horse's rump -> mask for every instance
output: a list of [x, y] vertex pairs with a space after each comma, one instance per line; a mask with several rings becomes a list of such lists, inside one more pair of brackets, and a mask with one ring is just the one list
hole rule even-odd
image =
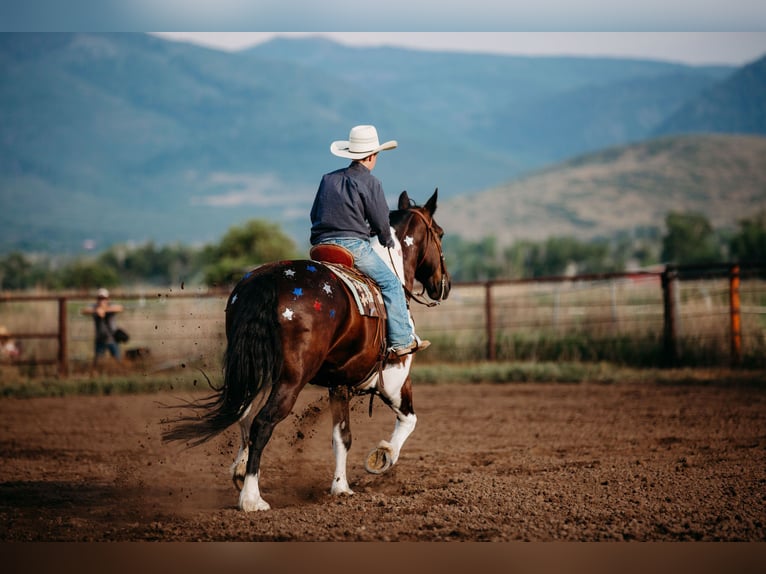
[[283, 357], [280, 322], [277, 315], [278, 297], [278, 286], [273, 279], [270, 265], [246, 275], [235, 288], [229, 298], [226, 310], [226, 332], [228, 343], [224, 358], [224, 383], [214, 394], [188, 405], [192, 409], [205, 411], [202, 416], [182, 416], [173, 421], [174, 427], [162, 434], [165, 441], [188, 440], [194, 445], [207, 441], [239, 420], [256, 397], [267, 392], [279, 378], [282, 369]]
[[[378, 349], [384, 349], [385, 324], [380, 317], [360, 316], [351, 288], [326, 265], [311, 259], [271, 263], [257, 268], [245, 275], [230, 293], [226, 308], [226, 325], [227, 347], [224, 358], [224, 383], [213, 395], [190, 404], [190, 408], [204, 412], [202, 416], [185, 416], [174, 419], [175, 426], [163, 435], [164, 440], [188, 440], [194, 445], [207, 441], [239, 420], [255, 400], [268, 394], [273, 385], [288, 372], [300, 368], [307, 380], [321, 385], [354, 384], [367, 377], [375, 365], [379, 355]], [[300, 357], [299, 361], [291, 360], [286, 367], [286, 357]]]

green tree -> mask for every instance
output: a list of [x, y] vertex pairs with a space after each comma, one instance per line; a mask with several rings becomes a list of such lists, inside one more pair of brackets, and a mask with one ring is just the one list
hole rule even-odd
[[103, 265], [115, 270], [118, 274], [122, 282], [146, 282], [154, 284], [173, 285], [186, 281], [196, 270], [195, 264], [198, 265], [196, 251], [190, 248], [180, 245], [157, 247], [152, 241], [137, 247], [130, 248], [123, 245], [114, 246], [100, 256], [98, 260]]
[[712, 226], [704, 215], [697, 213], [684, 214], [672, 212], [666, 216], [666, 234], [663, 238], [662, 245], [662, 260], [669, 263], [686, 264], [712, 263], [721, 258]]
[[218, 246], [207, 247], [204, 257], [208, 263], [204, 271], [204, 282], [209, 285], [227, 285], [235, 281], [250, 269], [260, 264], [267, 262], [294, 258], [298, 256], [296, 247], [292, 239], [285, 234], [277, 224], [255, 219], [229, 229]]
[[760, 261], [766, 259], [766, 209], [759, 211], [753, 218], [748, 218], [740, 220], [739, 225], [739, 231], [731, 239], [729, 244], [730, 252], [732, 259], [739, 261]]
[[103, 265], [96, 261], [90, 261], [78, 260], [64, 267], [58, 274], [58, 282], [60, 287], [84, 290], [99, 287], [113, 287], [120, 284], [119, 276], [114, 269]]
[[603, 241], [583, 242], [571, 237], [553, 237], [538, 243], [526, 241], [517, 242], [505, 251], [506, 266], [512, 276], [525, 278], [536, 277], [562, 275], [573, 271], [577, 273], [598, 273], [613, 270], [618, 263], [613, 262], [609, 244]]
[[34, 265], [23, 253], [17, 252], [13, 252], [4, 257], [0, 261], [0, 287], [4, 290], [15, 290], [27, 288], [33, 286], [34, 276]]
[[447, 266], [454, 281], [484, 281], [498, 278], [502, 272], [498, 261], [496, 241], [493, 235], [474, 242], [465, 240], [455, 235], [447, 235], [443, 244]]

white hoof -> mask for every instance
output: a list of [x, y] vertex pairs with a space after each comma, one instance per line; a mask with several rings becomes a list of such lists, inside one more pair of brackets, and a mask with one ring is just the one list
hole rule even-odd
[[270, 505], [261, 497], [258, 482], [258, 474], [252, 475], [248, 473], [245, 477], [244, 484], [239, 496], [239, 508], [246, 512], [270, 510]]
[[380, 474], [390, 469], [394, 462], [394, 455], [393, 448], [387, 441], [381, 441], [378, 446], [369, 453], [365, 461], [365, 470], [370, 473], [375, 474]]
[[334, 480], [331, 489], [331, 495], [337, 496], [346, 495], [353, 495], [354, 493], [350, 488], [346, 481]]
[[251, 500], [248, 499], [244, 500], [240, 499], [239, 506], [240, 510], [247, 512], [258, 511], [266, 511], [271, 509], [270, 505], [266, 501], [261, 498], [257, 498], [259, 499]]

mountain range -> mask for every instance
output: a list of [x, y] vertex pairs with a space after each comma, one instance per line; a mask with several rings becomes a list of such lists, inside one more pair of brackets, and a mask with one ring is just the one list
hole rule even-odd
[[662, 232], [668, 212], [704, 214], [715, 228], [730, 228], [742, 219], [751, 218], [760, 210], [766, 209], [766, 138], [751, 135], [708, 134], [698, 135], [666, 136], [586, 154], [527, 175], [497, 187], [449, 200], [438, 215], [440, 224], [467, 239], [477, 240], [492, 234], [500, 245], [507, 245], [519, 239], [543, 240], [551, 236], [576, 238], [584, 240], [639, 236], [655, 230]]
[[[678, 134], [710, 133], [753, 134], [734, 145], [757, 150], [766, 131], [766, 56], [746, 66], [694, 66], [658, 61], [612, 58], [523, 57], [381, 48], [353, 48], [317, 38], [277, 39], [234, 54], [137, 33], [1, 33], [0, 48], [0, 251], [79, 252], [85, 242], [100, 249], [114, 243], [143, 242], [199, 244], [218, 240], [228, 227], [256, 217], [278, 221], [300, 246], [308, 240], [308, 209], [321, 174], [345, 165], [328, 151], [331, 140], [346, 139], [351, 125], [374, 122], [382, 140], [397, 139], [400, 147], [381, 156], [376, 171], [392, 203], [403, 188], [422, 202], [438, 186], [442, 212], [461, 210], [467, 198], [570, 165], [587, 157], [620, 157], [622, 147]], [[557, 234], [560, 226], [543, 218], [535, 225], [535, 236]], [[593, 233], [610, 233], [611, 227], [590, 222]], [[695, 189], [681, 192], [678, 205], [682, 208]], [[564, 196], [544, 194], [554, 208]], [[752, 191], [762, 202], [766, 192], [762, 186]], [[723, 224], [733, 224], [737, 215], [733, 209]]]

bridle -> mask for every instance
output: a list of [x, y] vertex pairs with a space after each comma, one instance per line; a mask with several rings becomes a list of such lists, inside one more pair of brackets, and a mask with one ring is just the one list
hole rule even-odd
[[[433, 307], [439, 304], [445, 297], [447, 286], [447, 273], [444, 254], [441, 245], [437, 232], [433, 229], [433, 221], [426, 218], [421, 212], [416, 209], [409, 209], [409, 213], [416, 215], [425, 223], [427, 231], [427, 235], [426, 239], [427, 243], [426, 248], [422, 250], [422, 256], [415, 268], [419, 268], [421, 264], [425, 261], [427, 252], [432, 243], [436, 246], [439, 254], [441, 275], [440, 288], [440, 292], [438, 297], [429, 301], [422, 298], [426, 291], [425, 285], [419, 294], [416, 294], [406, 287], [406, 282], [402, 281], [406, 295], [419, 304], [429, 307]], [[405, 228], [409, 228], [409, 221]]]

